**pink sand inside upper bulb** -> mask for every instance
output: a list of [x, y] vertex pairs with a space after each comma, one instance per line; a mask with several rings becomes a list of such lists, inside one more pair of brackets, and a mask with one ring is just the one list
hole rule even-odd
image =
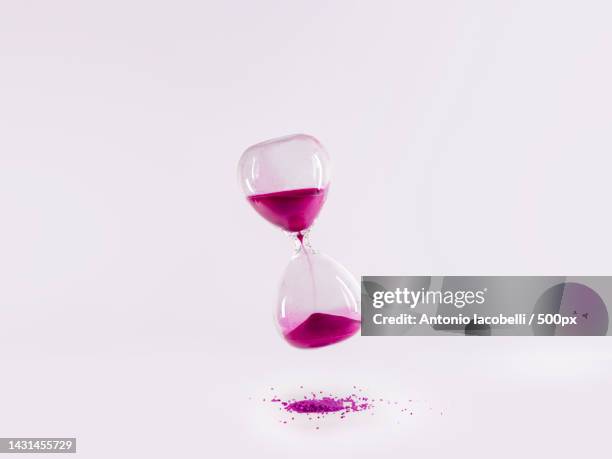
[[321, 313], [313, 313], [306, 320], [289, 332], [284, 334], [285, 339], [291, 344], [300, 348], [314, 348], [329, 345], [347, 339], [357, 332], [360, 328], [360, 321], [343, 316]]
[[321, 208], [325, 201], [327, 192], [327, 188], [306, 188], [254, 195], [248, 196], [248, 200], [255, 210], [268, 221], [290, 232], [297, 232], [302, 231], [310, 227], [319, 213]]

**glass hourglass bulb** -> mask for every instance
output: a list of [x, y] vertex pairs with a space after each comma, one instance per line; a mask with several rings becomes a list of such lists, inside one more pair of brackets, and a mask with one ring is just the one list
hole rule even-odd
[[316, 138], [303, 134], [297, 134], [267, 141], [251, 146], [243, 153], [238, 166], [239, 178], [248, 200], [252, 206], [260, 215], [273, 224], [289, 232], [300, 232], [310, 227], [320, 211], [326, 199], [330, 176], [330, 160], [326, 151]]
[[296, 250], [284, 272], [279, 291], [276, 314], [277, 323], [283, 337], [292, 345], [303, 348], [319, 347], [339, 342], [355, 334], [360, 329], [360, 296], [358, 283], [348, 270], [330, 257], [313, 250], [309, 243], [308, 234], [326, 199], [330, 181], [330, 161], [327, 152], [318, 140], [309, 135], [299, 134], [271, 140], [254, 145], [244, 152], [238, 166], [239, 179], [249, 202], [260, 215], [271, 223], [292, 234], [295, 241]]
[[311, 249], [307, 232], [297, 243], [298, 248], [285, 269], [282, 278], [278, 296], [276, 315], [277, 323], [284, 338], [293, 346], [305, 348], [320, 347], [338, 342], [350, 337], [360, 329], [359, 287], [355, 279], [347, 269], [330, 257]]

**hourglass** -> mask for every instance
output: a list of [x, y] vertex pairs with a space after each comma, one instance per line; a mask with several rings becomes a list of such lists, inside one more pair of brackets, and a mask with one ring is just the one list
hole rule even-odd
[[238, 175], [248, 202], [265, 219], [287, 232], [294, 241], [295, 251], [283, 275], [279, 291], [276, 309], [276, 320], [283, 337], [292, 345], [302, 348], [311, 348], [325, 346], [347, 339], [360, 329], [360, 296], [358, 283], [348, 270], [331, 258], [313, 249], [309, 241], [309, 230], [319, 213], [327, 197], [330, 181], [330, 160], [327, 152], [318, 140], [309, 135], [297, 134], [267, 141], [251, 146], [243, 153], [238, 166]]

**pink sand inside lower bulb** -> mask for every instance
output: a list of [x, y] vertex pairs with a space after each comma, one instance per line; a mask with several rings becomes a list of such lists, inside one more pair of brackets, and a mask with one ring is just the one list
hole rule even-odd
[[284, 335], [285, 339], [294, 346], [301, 348], [315, 348], [333, 344], [346, 339], [355, 334], [360, 328], [360, 321], [343, 316], [323, 313], [313, 313], [309, 317], [296, 327]]
[[306, 188], [254, 195], [248, 196], [248, 200], [255, 210], [268, 221], [288, 231], [293, 232], [303, 231], [311, 226], [325, 201], [327, 192], [327, 188]]

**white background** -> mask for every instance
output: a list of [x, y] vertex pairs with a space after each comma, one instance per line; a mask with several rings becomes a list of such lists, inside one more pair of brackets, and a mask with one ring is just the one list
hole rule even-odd
[[[606, 275], [610, 272], [612, 109], [612, 7], [608, 1], [251, 2], [167, 1], [2, 1], [0, 11], [0, 436], [78, 436], [79, 456], [90, 458], [245, 457], [590, 457], [608, 455], [612, 345], [610, 338], [356, 338], [334, 347], [304, 352], [287, 346], [273, 329], [272, 312], [279, 276], [291, 253], [289, 240], [249, 208], [236, 181], [235, 168], [242, 150], [260, 140], [297, 132], [312, 133], [326, 145], [335, 165], [330, 196], [311, 237], [313, 245], [344, 263], [355, 275], [464, 274]], [[278, 424], [278, 415], [260, 400], [272, 386], [291, 396], [302, 383], [313, 389], [347, 391], [355, 384], [390, 400], [417, 400], [421, 409], [411, 418], [353, 416], [315, 431], [310, 424]]]

